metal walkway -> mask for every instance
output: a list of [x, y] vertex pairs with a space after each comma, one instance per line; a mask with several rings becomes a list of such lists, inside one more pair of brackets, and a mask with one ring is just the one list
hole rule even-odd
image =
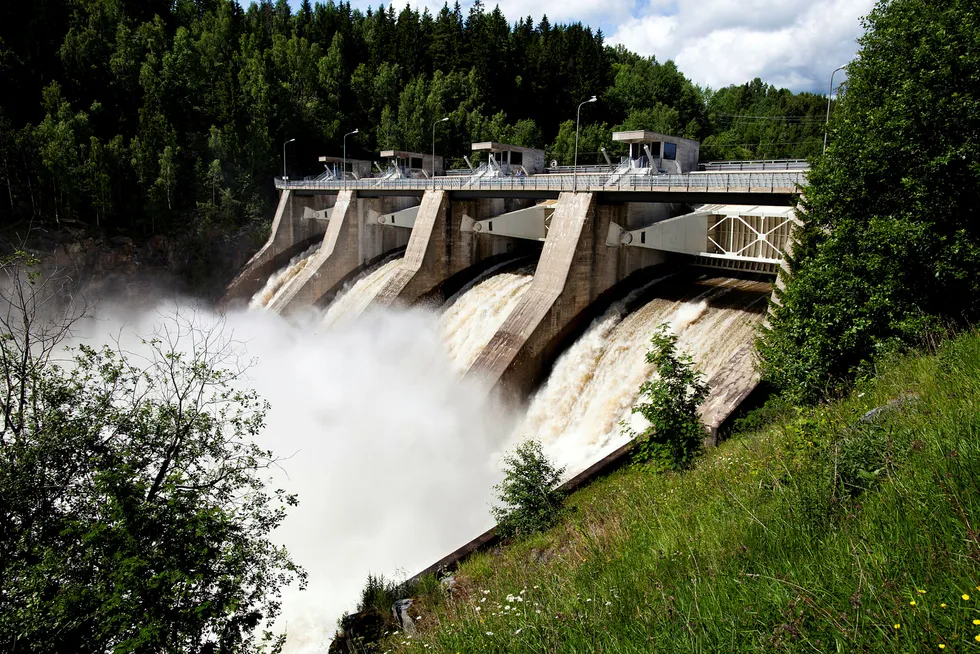
[[722, 193], [745, 194], [774, 194], [785, 195], [798, 193], [805, 182], [806, 171], [762, 171], [758, 172], [702, 172], [679, 175], [627, 175], [611, 181], [609, 174], [567, 175], [538, 175], [527, 177], [437, 177], [433, 179], [405, 179], [313, 180], [287, 181], [276, 177], [276, 188], [282, 190], [335, 192], [345, 189], [362, 191], [419, 193], [430, 190], [440, 190], [452, 192], [472, 192], [555, 193], [577, 191], [585, 192], [718, 194]]

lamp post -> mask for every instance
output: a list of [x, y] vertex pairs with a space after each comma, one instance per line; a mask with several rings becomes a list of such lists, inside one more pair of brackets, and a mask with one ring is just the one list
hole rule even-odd
[[573, 192], [577, 192], [577, 156], [579, 136], [580, 110], [584, 104], [596, 102], [597, 98], [594, 94], [591, 98], [579, 104], [577, 109], [575, 147], [573, 171]]
[[293, 138], [288, 140], [283, 143], [283, 180], [288, 179], [287, 175], [286, 164], [286, 146], [287, 144], [295, 141], [297, 139]]
[[830, 87], [830, 92], [828, 96], [827, 110], [825, 124], [825, 132], [823, 146], [823, 153], [825, 154], [827, 149], [829, 122], [831, 106], [831, 100], [834, 88], [834, 77], [836, 73], [847, 68], [846, 64], [839, 67], [834, 70], [831, 76]]
[[433, 189], [435, 189], [435, 129], [438, 124], [449, 120], [448, 116], [434, 122], [432, 128], [432, 171]]
[[344, 183], [344, 188], [348, 187], [347, 186], [346, 169], [347, 160], [346, 153], [346, 139], [348, 136], [358, 134], [360, 130], [356, 129], [351, 132], [344, 135], [343, 140], [343, 163], [342, 176]]

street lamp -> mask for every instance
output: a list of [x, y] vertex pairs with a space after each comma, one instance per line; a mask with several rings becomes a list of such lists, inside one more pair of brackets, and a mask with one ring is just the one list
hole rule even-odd
[[577, 109], [576, 126], [575, 148], [573, 172], [573, 192], [577, 192], [577, 158], [579, 135], [580, 109], [584, 104], [596, 102], [597, 98], [594, 94], [591, 98], [579, 104]]
[[448, 116], [434, 122], [432, 128], [432, 169], [433, 189], [435, 189], [435, 129], [438, 124], [449, 120]]
[[831, 76], [830, 87], [830, 91], [828, 98], [825, 126], [825, 132], [823, 146], [823, 153], [825, 154], [827, 149], [829, 122], [831, 106], [831, 100], [834, 88], [834, 77], [837, 72], [844, 70], [847, 66], [847, 64], [839, 67], [834, 70]]
[[343, 161], [342, 178], [344, 182], [344, 188], [348, 187], [347, 186], [346, 169], [347, 160], [346, 153], [346, 139], [348, 136], [358, 134], [360, 130], [356, 129], [351, 132], [344, 135], [343, 140]]
[[295, 141], [297, 139], [293, 138], [288, 140], [283, 143], [283, 176], [284, 180], [289, 178], [287, 176], [286, 163], [286, 146], [287, 144]]

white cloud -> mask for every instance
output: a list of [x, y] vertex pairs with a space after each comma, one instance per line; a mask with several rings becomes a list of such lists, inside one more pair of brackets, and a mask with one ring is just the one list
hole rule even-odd
[[[510, 23], [530, 15], [536, 24], [544, 14], [553, 23], [581, 22], [603, 30], [610, 44], [621, 44], [643, 55], [655, 55], [661, 62], [672, 58], [683, 73], [696, 82], [716, 88], [745, 82], [758, 77], [777, 86], [825, 93], [830, 71], [852, 59], [857, 49], [856, 40], [862, 32], [860, 18], [872, 10], [874, 0], [483, 0], [488, 10], [498, 4]], [[445, 0], [353, 0], [353, 6], [363, 8], [390, 3], [399, 9], [407, 3], [420, 10], [426, 7], [435, 15], [443, 5]], [[474, 0], [460, 0], [464, 14], [470, 10]], [[289, 0], [297, 7], [300, 0]]]
[[716, 87], [743, 83], [757, 77], [777, 86], [822, 92], [832, 70], [853, 58], [857, 48], [855, 41], [862, 32], [860, 18], [871, 10], [875, 0], [658, 0], [649, 0], [641, 15], [627, 20], [618, 26], [609, 41], [614, 44], [620, 43], [642, 55], [654, 55], [661, 61], [673, 59], [681, 71], [698, 83]]

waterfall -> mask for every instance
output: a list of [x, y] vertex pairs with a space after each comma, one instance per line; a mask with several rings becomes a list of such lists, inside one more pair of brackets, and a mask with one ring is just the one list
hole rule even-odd
[[530, 438], [539, 439], [547, 453], [557, 464], [567, 466], [569, 475], [579, 472], [605, 454], [626, 442], [620, 422], [624, 420], [639, 432], [645, 427], [641, 416], [632, 415], [630, 409], [637, 402], [639, 385], [656, 374], [645, 358], [652, 334], [659, 324], [666, 321], [677, 335], [679, 349], [690, 354], [707, 380], [721, 369], [738, 347], [750, 341], [755, 328], [763, 319], [769, 287], [766, 283], [734, 279], [712, 279], [692, 284], [680, 294], [652, 299], [639, 309], [623, 317], [625, 301], [615, 305], [594, 323], [557, 361], [546, 383], [532, 399], [527, 414], [512, 438], [515, 443]]
[[345, 321], [359, 316], [368, 306], [391, 276], [397, 271], [402, 261], [401, 257], [390, 260], [356, 281], [351, 287], [337, 297], [327, 310], [323, 320], [323, 325], [327, 327], [333, 327]]
[[520, 269], [513, 273], [500, 273], [483, 280], [459, 296], [441, 316], [440, 322], [446, 347], [456, 369], [461, 373], [465, 372], [476, 359], [529, 287], [533, 278], [533, 266]]
[[270, 276], [262, 289], [254, 294], [249, 303], [249, 309], [262, 308], [269, 306], [297, 275], [303, 270], [320, 248], [320, 243], [318, 242], [303, 252], [293, 257], [288, 264]]

